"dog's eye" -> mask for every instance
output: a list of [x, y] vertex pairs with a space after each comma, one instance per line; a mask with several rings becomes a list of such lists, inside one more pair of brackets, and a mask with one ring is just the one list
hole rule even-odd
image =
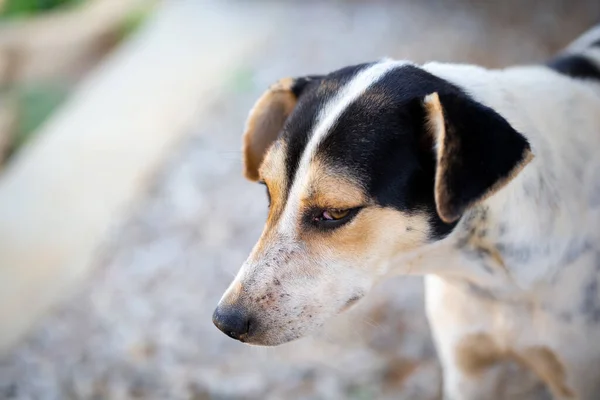
[[328, 230], [340, 227], [351, 221], [363, 207], [354, 207], [356, 208], [344, 209], [326, 209], [316, 210], [312, 215], [311, 219], [313, 226], [314, 226], [320, 229]]
[[339, 220], [344, 218], [349, 215], [350, 211], [349, 209], [343, 210], [333, 209], [329, 209], [324, 211], [323, 211], [319, 217], [316, 217], [320, 220], [330, 221]]
[[363, 206], [356, 206], [358, 207], [343, 209], [320, 209], [316, 208], [308, 211], [304, 217], [304, 222], [309, 225], [320, 230], [330, 230], [338, 228], [352, 221], [355, 216], [365, 207]]

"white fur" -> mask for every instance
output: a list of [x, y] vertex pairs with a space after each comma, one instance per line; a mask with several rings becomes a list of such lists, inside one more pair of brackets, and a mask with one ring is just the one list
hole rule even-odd
[[[444, 397], [452, 400], [516, 399], [514, 393], [499, 398], [496, 393], [502, 371], [500, 367], [476, 377], [465, 375], [458, 366], [456, 349], [459, 342], [470, 334], [487, 334], [500, 349], [517, 354], [531, 348], [544, 348], [555, 354], [564, 368], [564, 385], [581, 400], [600, 399], [600, 288], [589, 287], [594, 281], [600, 287], [600, 156], [600, 84], [590, 80], [575, 80], [543, 67], [537, 66], [490, 70], [474, 66], [432, 63], [422, 66], [425, 70], [458, 86], [479, 102], [496, 111], [529, 140], [534, 158], [513, 180], [489, 198], [467, 211], [453, 232], [445, 239], [393, 257], [386, 256], [385, 267], [357, 271], [348, 267], [356, 260], [340, 260], [325, 251], [312, 259], [304, 254], [295, 234], [298, 224], [298, 212], [316, 150], [346, 108], [395, 67], [406, 63], [386, 60], [362, 70], [322, 109], [303, 155], [275, 234], [268, 233], [269, 241], [256, 256], [256, 249], [240, 271], [235, 281], [251, 286], [243, 290], [256, 298], [263, 291], [272, 292], [274, 277], [281, 294], [294, 293], [293, 298], [284, 302], [288, 313], [318, 304], [320, 310], [311, 314], [285, 314], [297, 330], [292, 333], [275, 312], [264, 313], [274, 333], [263, 342], [277, 344], [304, 334], [307, 325], [318, 326], [356, 292], [366, 293], [376, 272], [426, 274], [426, 309], [444, 371]], [[478, 224], [487, 231], [480, 239], [501, 255], [485, 262], [465, 247], [465, 239]], [[377, 256], [407, 233], [403, 232], [385, 239], [377, 238], [379, 248], [367, 259], [380, 261]], [[568, 51], [574, 51], [600, 37], [600, 28], [573, 45]], [[590, 49], [578, 50], [600, 66], [600, 53]], [[469, 220], [485, 210], [486, 220]], [[490, 295], [469, 291], [470, 284]], [[586, 302], [592, 302], [598, 310], [587, 310]], [[223, 300], [236, 293], [232, 285]], [[516, 383], [509, 381], [505, 383], [510, 392]]]
[[[435, 273], [427, 277], [427, 311], [445, 373], [445, 396], [454, 399], [477, 399], [491, 390], [484, 379], [470, 380], [457, 370], [454, 350], [460, 339], [471, 333], [490, 333], [503, 347], [518, 351], [529, 346], [545, 346], [556, 352], [566, 368], [566, 384], [582, 399], [597, 399], [600, 395], [600, 321], [592, 322], [583, 313], [582, 309], [586, 290], [594, 279], [600, 279], [598, 267], [600, 250], [600, 207], [591, 206], [591, 199], [600, 193], [600, 157], [596, 154], [600, 146], [600, 86], [596, 82], [575, 80], [542, 67], [523, 67], [492, 71], [473, 66], [430, 63], [423, 68], [461, 87], [477, 100], [495, 110], [529, 140], [535, 158], [511, 183], [480, 205], [488, 210], [488, 225], [509, 227], [505, 237], [489, 235], [489, 240], [518, 247], [524, 260], [505, 258], [506, 270], [490, 275], [455, 245], [461, 233], [461, 226], [436, 249], [424, 249], [420, 256], [419, 266], [424, 273]], [[467, 295], [456, 287], [464, 280], [486, 288], [499, 299], [492, 302]], [[584, 246], [591, 247], [571, 260], [569, 254], [578, 252]], [[600, 303], [597, 293], [592, 293], [595, 302]], [[567, 323], [560, 315], [571, 315]]]

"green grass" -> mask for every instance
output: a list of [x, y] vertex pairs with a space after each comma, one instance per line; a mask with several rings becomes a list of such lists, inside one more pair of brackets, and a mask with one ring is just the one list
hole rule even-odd
[[[0, 90], [16, 101], [18, 109], [16, 138], [11, 147], [13, 154], [24, 144], [31, 139], [38, 129], [69, 96], [70, 85], [65, 83], [49, 81], [43, 82], [16, 83]], [[63, 9], [81, 4], [87, 0], [5, 0], [5, 4], [0, 11], [0, 19], [34, 17], [43, 13]], [[122, 41], [139, 29], [151, 14], [151, 8], [141, 7], [127, 15], [116, 33], [118, 41]]]
[[347, 398], [353, 400], [371, 400], [375, 399], [375, 394], [372, 388], [365, 386], [357, 386], [353, 385], [347, 389]]
[[138, 7], [129, 13], [122, 22], [117, 35], [118, 40], [121, 41], [125, 39], [138, 30], [147, 20], [151, 14], [153, 8], [149, 7]]
[[15, 17], [27, 17], [50, 11], [63, 7], [74, 6], [82, 3], [87, 0], [5, 0], [5, 3], [0, 13], [0, 17], [12, 18]]
[[68, 86], [56, 83], [40, 83], [34, 84], [20, 85], [11, 90], [11, 95], [16, 100], [18, 109], [17, 122], [17, 130], [15, 139], [12, 148], [17, 149], [29, 140], [36, 131], [59, 106], [64, 102], [68, 95]]
[[254, 70], [246, 66], [242, 66], [230, 72], [230, 76], [228, 80], [228, 84], [229, 88], [235, 92], [239, 93], [243, 93], [251, 91], [255, 88], [254, 80], [255, 74]]

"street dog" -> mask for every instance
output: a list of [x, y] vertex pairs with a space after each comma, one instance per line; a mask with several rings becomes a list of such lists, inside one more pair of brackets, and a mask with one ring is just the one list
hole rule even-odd
[[600, 399], [600, 145], [600, 26], [584, 35], [546, 64], [495, 69], [433, 62], [422, 65], [387, 59], [343, 68], [328, 74], [280, 79], [260, 97], [249, 114], [243, 139], [244, 175], [266, 186], [270, 210], [262, 235], [212, 315], [214, 324], [229, 336], [244, 343], [273, 346], [305, 336], [364, 297], [378, 281], [392, 274], [415, 274], [425, 276], [427, 313], [443, 372], [443, 391], [445, 400], [515, 398], [517, 381], [529, 376], [534, 384], [522, 398]]

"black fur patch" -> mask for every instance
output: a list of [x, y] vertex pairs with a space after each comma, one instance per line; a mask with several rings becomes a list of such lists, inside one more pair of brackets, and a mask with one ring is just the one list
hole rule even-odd
[[[434, 193], [436, 162], [432, 137], [428, 131], [423, 100], [427, 95], [436, 92], [445, 100], [452, 127], [461, 138], [461, 149], [466, 160], [463, 168], [457, 168], [449, 178], [456, 187], [455, 199], [463, 205], [482, 193], [498, 180], [505, 177], [520, 159], [528, 145], [524, 138], [512, 130], [506, 121], [492, 110], [474, 101], [458, 87], [415, 66], [404, 65], [390, 71], [350, 105], [340, 116], [316, 151], [320, 160], [358, 180], [377, 204], [410, 213], [424, 213], [429, 217], [432, 228], [431, 240], [438, 240], [449, 234], [457, 223], [444, 223], [437, 214]], [[318, 80], [310, 80], [303, 89], [296, 108], [284, 126], [282, 137], [287, 143], [287, 177], [290, 185], [294, 180], [300, 160], [321, 110], [338, 93], [340, 88], [370, 63], [341, 69]]]
[[374, 200], [380, 205], [411, 213], [423, 213], [428, 214], [432, 228], [431, 240], [441, 239], [451, 232], [456, 224], [446, 224], [437, 215], [434, 196], [435, 159], [431, 141], [426, 141], [425, 115], [422, 101], [425, 96], [435, 91], [454, 92], [460, 90], [453, 85], [417, 67], [406, 65], [389, 72], [347, 108], [321, 144], [317, 152], [322, 160], [360, 181]]
[[560, 73], [577, 79], [591, 79], [600, 80], [600, 68], [587, 58], [581, 55], [563, 55], [555, 58], [547, 63], [547, 66]]
[[324, 105], [336, 95], [341, 87], [357, 74], [356, 73], [370, 64], [362, 64], [342, 69], [329, 74], [325, 77], [313, 76], [298, 79], [292, 89], [298, 98], [298, 103], [284, 125], [281, 136], [287, 145], [286, 164], [286, 171], [288, 186], [288, 192], [296, 174], [304, 149], [308, 143], [320, 111]]
[[590, 281], [584, 289], [583, 294], [583, 299], [581, 307], [581, 311], [588, 321], [596, 324], [600, 322], [600, 292], [598, 280], [598, 277], [592, 277]]
[[443, 183], [440, 199], [441, 206], [452, 216], [459, 217], [469, 205], [482, 197], [498, 182], [508, 177], [519, 164], [524, 160], [526, 152], [530, 151], [529, 143], [521, 134], [514, 130], [506, 120], [492, 109], [476, 102], [461, 93], [438, 94], [444, 111], [446, 127], [444, 146], [447, 151], [441, 161], [443, 165], [441, 175]]
[[291, 88], [292, 91], [297, 98], [302, 94], [307, 86], [311, 83], [319, 80], [323, 77], [322, 76], [314, 75], [308, 75], [310, 76], [300, 77], [296, 78]]

